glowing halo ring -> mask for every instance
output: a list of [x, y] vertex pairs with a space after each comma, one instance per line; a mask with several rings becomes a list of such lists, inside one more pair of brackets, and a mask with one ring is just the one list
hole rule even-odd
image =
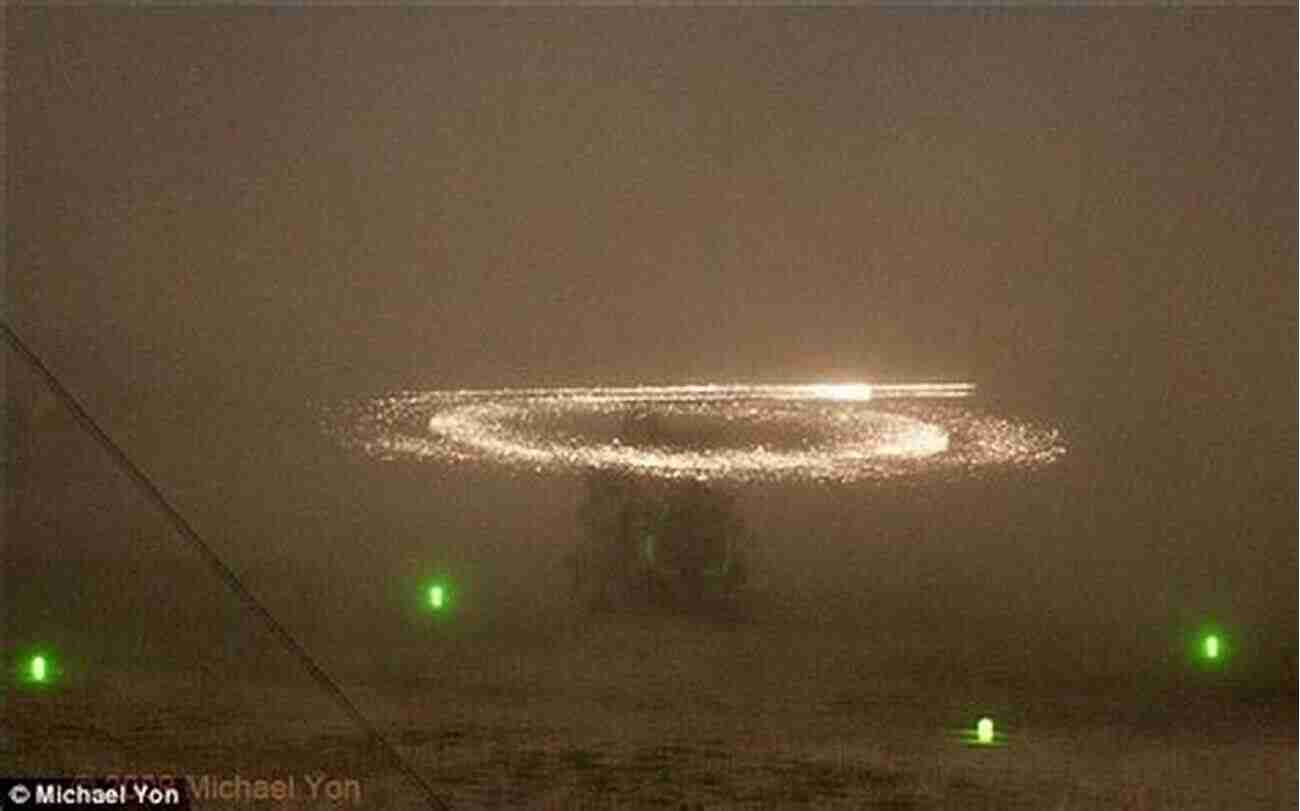
[[[995, 466], [1030, 466], [1050, 463], [1066, 452], [1056, 431], [980, 414], [952, 402], [974, 395], [974, 386], [963, 383], [901, 384], [857, 384], [775, 386], [713, 385], [606, 388], [552, 388], [406, 392], [365, 402], [347, 440], [374, 457], [431, 459], [449, 462], [491, 462], [543, 471], [552, 470], [615, 469], [651, 476], [742, 479], [804, 478], [846, 481]], [[795, 449], [773, 449], [761, 445], [705, 450], [624, 444], [616, 437], [603, 443], [540, 434], [527, 428], [546, 417], [622, 413], [632, 408], [734, 421], [791, 421], [826, 435], [823, 442]]]

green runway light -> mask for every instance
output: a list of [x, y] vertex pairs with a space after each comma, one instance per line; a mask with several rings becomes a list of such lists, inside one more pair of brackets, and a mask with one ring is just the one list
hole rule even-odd
[[48, 677], [48, 663], [46, 657], [42, 655], [37, 655], [31, 658], [29, 669], [29, 674], [32, 681], [39, 683], [44, 683]]
[[1206, 623], [1187, 636], [1185, 640], [1184, 654], [1189, 665], [1206, 672], [1221, 672], [1228, 668], [1237, 653], [1232, 636], [1223, 626], [1217, 623]]
[[980, 719], [977, 723], [976, 728], [976, 738], [978, 743], [985, 744], [991, 744], [994, 740], [994, 722], [989, 718], [985, 717]]
[[1221, 653], [1221, 644], [1218, 635], [1209, 635], [1204, 639], [1203, 646], [1204, 654], [1207, 659], [1215, 660], [1219, 658]]
[[47, 651], [29, 651], [18, 659], [11, 673], [19, 681], [31, 687], [42, 687], [51, 686], [59, 680], [61, 673], [57, 660]]
[[428, 593], [429, 599], [429, 603], [432, 609], [437, 610], [441, 610], [445, 604], [445, 589], [440, 585], [435, 585], [430, 587]]

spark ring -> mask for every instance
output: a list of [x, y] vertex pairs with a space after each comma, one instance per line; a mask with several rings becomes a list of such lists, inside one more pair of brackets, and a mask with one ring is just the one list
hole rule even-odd
[[1051, 463], [1065, 453], [1058, 431], [983, 414], [959, 402], [973, 396], [975, 387], [967, 383], [857, 384], [774, 386], [723, 385], [477, 390], [405, 392], [362, 402], [353, 409], [344, 429], [346, 442], [377, 458], [411, 458], [455, 464], [485, 462], [542, 472], [611, 469], [648, 476], [720, 480], [801, 479], [846, 481], [895, 478], [999, 466], [1037, 466]]

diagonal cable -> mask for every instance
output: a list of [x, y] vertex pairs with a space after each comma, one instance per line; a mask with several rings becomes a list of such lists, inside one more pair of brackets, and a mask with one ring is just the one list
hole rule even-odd
[[240, 580], [237, 575], [212, 549], [152, 481], [101, 428], [49, 369], [5, 321], [0, 321], [6, 339], [14, 349], [39, 375], [52, 392], [65, 404], [85, 430], [101, 443], [110, 456], [154, 502], [176, 529], [195, 549], [204, 561], [250, 612], [259, 617], [343, 711], [364, 731], [372, 744], [385, 754], [392, 765], [424, 793], [430, 807], [442, 811], [449, 811], [449, 806], [437, 794], [433, 788], [401, 755], [319, 665], [310, 654], [277, 620]]

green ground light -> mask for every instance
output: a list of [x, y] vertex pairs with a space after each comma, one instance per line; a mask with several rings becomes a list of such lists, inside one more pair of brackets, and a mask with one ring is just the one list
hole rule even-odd
[[1191, 639], [1188, 654], [1189, 660], [1194, 666], [1207, 670], [1219, 671], [1227, 667], [1234, 653], [1230, 638], [1220, 626], [1208, 625], [1199, 629]]
[[444, 608], [446, 599], [445, 588], [440, 585], [434, 585], [429, 587], [428, 592], [428, 601], [431, 608], [436, 611]]
[[17, 676], [20, 681], [34, 687], [41, 687], [51, 685], [55, 682], [59, 674], [59, 670], [55, 661], [47, 652], [32, 653], [20, 660]]
[[1221, 645], [1221, 640], [1219, 636], [1211, 633], [1204, 638], [1202, 646], [1203, 655], [1208, 660], [1218, 660], [1222, 654]]
[[998, 729], [992, 717], [988, 716], [978, 716], [972, 725], [952, 730], [953, 736], [958, 739], [966, 746], [992, 749], [1004, 747], [1008, 742], [1006, 732]]

